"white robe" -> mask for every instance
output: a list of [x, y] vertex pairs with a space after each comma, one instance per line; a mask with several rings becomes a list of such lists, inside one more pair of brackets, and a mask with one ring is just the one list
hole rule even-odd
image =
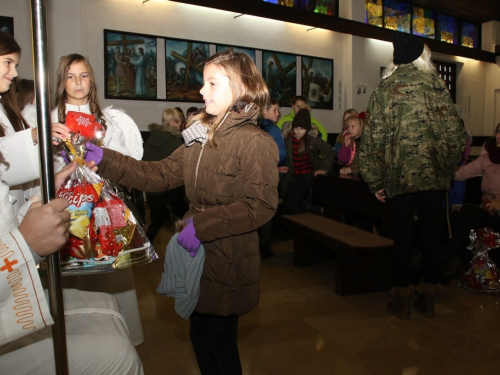
[[[117, 151], [125, 155], [133, 157], [138, 160], [142, 159], [143, 153], [143, 143], [141, 134], [136, 124], [131, 117], [127, 115], [124, 111], [116, 109], [110, 106], [101, 111], [106, 121], [107, 129], [104, 141], [104, 147]], [[91, 114], [89, 103], [79, 106], [66, 104], [66, 114], [68, 111], [83, 112], [81, 113]], [[59, 122], [57, 108], [51, 112], [51, 122]]]
[[10, 187], [10, 193], [17, 201], [14, 206], [16, 213], [28, 198], [40, 190], [36, 187], [38, 184], [36, 180], [40, 177], [39, 165], [38, 146], [33, 144], [31, 133], [31, 128], [16, 132], [6, 115], [2, 105], [0, 103], [0, 122], [3, 126], [6, 134], [4, 137], [0, 137], [0, 148], [3, 153], [5, 163], [0, 164], [0, 171], [2, 178]]

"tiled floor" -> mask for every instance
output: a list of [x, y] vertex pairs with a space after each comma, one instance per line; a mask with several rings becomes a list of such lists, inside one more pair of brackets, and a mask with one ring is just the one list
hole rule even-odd
[[[275, 257], [262, 261], [260, 304], [255, 310], [240, 319], [239, 334], [239, 345], [244, 374], [249, 375], [440, 375], [487, 375], [500, 373], [500, 298], [472, 293], [459, 287], [458, 280], [453, 280], [450, 286], [445, 288], [436, 301], [436, 317], [430, 320], [414, 312], [410, 321], [402, 321], [388, 314], [385, 309], [390, 295], [386, 292], [340, 297], [334, 293], [332, 262], [301, 268], [292, 267], [292, 240], [273, 243]], [[172, 232], [166, 225], [159, 234], [154, 244], [161, 258], [151, 265], [134, 268], [134, 273], [144, 331], [145, 341], [137, 349], [142, 360], [146, 375], [166, 374], [181, 375], [200, 374], [190, 344], [188, 335], [189, 323], [175, 314], [173, 299], [161, 297], [155, 293], [162, 271], [165, 248]]]

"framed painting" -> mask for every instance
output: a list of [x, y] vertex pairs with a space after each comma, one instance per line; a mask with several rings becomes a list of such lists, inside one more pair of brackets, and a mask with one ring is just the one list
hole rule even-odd
[[14, 37], [14, 18], [12, 17], [0, 16], [0, 31], [13, 37]]
[[306, 97], [306, 101], [312, 108], [321, 109], [333, 109], [333, 95], [332, 90], [333, 78], [333, 60], [314, 57], [302, 56], [301, 61], [301, 70], [302, 96]]
[[153, 100], [157, 100], [157, 37], [110, 30], [104, 30], [105, 62], [105, 79], [106, 85], [105, 98], [112, 99]]
[[166, 93], [168, 101], [199, 102], [203, 101], [199, 91], [203, 84], [203, 67], [205, 62], [209, 56], [209, 43], [186, 40], [174, 39], [165, 39], [165, 47], [166, 59], [165, 63], [166, 73]]
[[297, 62], [297, 56], [289, 54], [270, 51], [262, 51], [262, 69], [263, 77], [268, 87], [272, 99], [277, 99], [280, 105], [290, 107], [291, 105], [291, 101], [296, 94]]
[[216, 53], [222, 52], [226, 50], [232, 50], [235, 52], [243, 52], [249, 55], [256, 64], [256, 50], [254, 49], [242, 47], [225, 45], [217, 45], [216, 48]]

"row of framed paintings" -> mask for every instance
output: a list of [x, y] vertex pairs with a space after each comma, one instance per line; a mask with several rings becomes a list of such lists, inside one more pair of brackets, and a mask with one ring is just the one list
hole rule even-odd
[[[225, 45], [216, 45], [206, 42], [155, 36], [110, 30], [104, 30], [105, 60], [105, 79], [106, 83], [105, 98], [110, 99], [155, 100], [189, 102], [201, 102], [202, 98], [199, 92], [203, 82], [203, 65], [212, 53], [218, 53], [228, 49], [247, 53], [261, 70], [262, 75], [268, 86], [272, 97], [278, 100], [281, 106], [290, 106], [292, 98], [296, 95], [303, 95], [312, 108], [333, 109], [333, 60], [308, 56], [300, 56], [280, 52]], [[164, 63], [166, 91], [166, 99], [158, 99], [158, 70], [157, 61], [158, 43], [164, 43], [165, 58]], [[300, 65], [300, 94], [298, 91], [297, 70]]]

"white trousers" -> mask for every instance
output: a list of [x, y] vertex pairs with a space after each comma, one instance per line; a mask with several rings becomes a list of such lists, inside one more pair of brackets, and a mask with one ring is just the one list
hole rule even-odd
[[[105, 293], [80, 291], [73, 289], [63, 290], [69, 371], [71, 375], [113, 375], [144, 375], [142, 364], [128, 334], [128, 330], [121, 312], [120, 307], [114, 297]], [[51, 326], [0, 347], [0, 366], [1, 372], [7, 374], [26, 375], [39, 374], [46, 375], [55, 374], [55, 366]]]

